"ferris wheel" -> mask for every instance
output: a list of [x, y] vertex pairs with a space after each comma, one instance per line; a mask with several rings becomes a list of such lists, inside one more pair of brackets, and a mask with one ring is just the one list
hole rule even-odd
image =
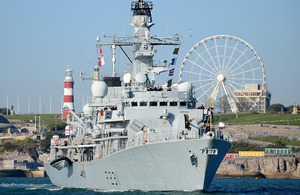
[[203, 105], [207, 108], [210, 107], [214, 108], [217, 106], [221, 110], [225, 111], [226, 106], [228, 111], [234, 113], [251, 111], [257, 105], [265, 90], [265, 79], [266, 81], [264, 66], [260, 57], [251, 45], [242, 39], [228, 35], [217, 35], [203, 39], [191, 48], [185, 56], [180, 69], [179, 81], [188, 81], [192, 83], [194, 87], [195, 97], [199, 103]]

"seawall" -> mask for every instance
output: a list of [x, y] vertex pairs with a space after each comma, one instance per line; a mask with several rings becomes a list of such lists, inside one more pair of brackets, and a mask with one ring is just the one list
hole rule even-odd
[[15, 169], [12, 169], [8, 170], [0, 170], [0, 177], [47, 177], [46, 171], [42, 170], [27, 170]]

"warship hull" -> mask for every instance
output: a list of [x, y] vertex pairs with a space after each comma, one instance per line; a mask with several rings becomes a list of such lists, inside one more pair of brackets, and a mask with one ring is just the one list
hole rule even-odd
[[[122, 150], [107, 156], [103, 158], [81, 163], [74, 162], [69, 166], [59, 170], [53, 167], [49, 164], [45, 165], [48, 176], [54, 185], [71, 188], [85, 188], [101, 190], [107, 190], [124, 191], [131, 190], [154, 191], [185, 191], [206, 190], [210, 184], [220, 164], [231, 145], [229, 142], [222, 140], [201, 138], [203, 139], [185, 140], [178, 140], [145, 144]], [[207, 149], [213, 149], [218, 152], [214, 154], [202, 153]]]

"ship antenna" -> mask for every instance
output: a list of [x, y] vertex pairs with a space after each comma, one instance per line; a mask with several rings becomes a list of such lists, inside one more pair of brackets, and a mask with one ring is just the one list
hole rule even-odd
[[211, 81], [209, 81], [209, 101], [210, 115], [210, 120], [209, 118], [210, 124], [210, 131], [212, 131], [212, 114], [211, 99]]

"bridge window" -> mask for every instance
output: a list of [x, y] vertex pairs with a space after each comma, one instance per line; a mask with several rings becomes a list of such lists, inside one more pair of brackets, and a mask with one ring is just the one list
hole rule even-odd
[[170, 102], [170, 106], [177, 106], [178, 105], [177, 102], [173, 101], [175, 102]]
[[167, 106], [167, 102], [160, 102], [160, 106]]
[[154, 102], [150, 102], [150, 106], [157, 106], [157, 102], [153, 101]]
[[131, 106], [134, 107], [138, 106], [137, 105], [137, 102], [131, 102]]
[[188, 104], [185, 102], [180, 102], [180, 106], [186, 106]]
[[147, 102], [139, 102], [140, 106], [147, 106]]

